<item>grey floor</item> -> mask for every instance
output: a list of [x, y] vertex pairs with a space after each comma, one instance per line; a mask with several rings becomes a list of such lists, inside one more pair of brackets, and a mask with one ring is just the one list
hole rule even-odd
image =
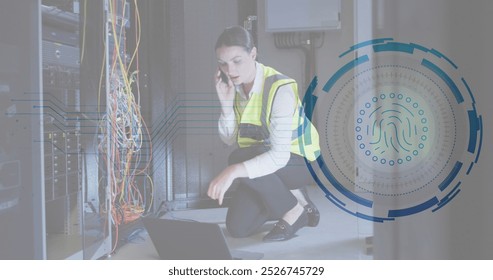
[[[310, 196], [321, 212], [321, 222], [316, 228], [306, 227], [299, 230], [296, 237], [288, 241], [271, 243], [262, 243], [262, 237], [273, 227], [273, 222], [265, 224], [260, 233], [247, 238], [233, 238], [228, 234], [224, 224], [226, 213], [226, 208], [176, 211], [167, 214], [163, 217], [170, 218], [192, 219], [203, 222], [217, 223], [222, 227], [230, 249], [243, 250], [254, 252], [260, 252], [264, 254], [264, 259], [278, 260], [287, 259], [305, 260], [322, 259], [372, 259], [371, 246], [368, 241], [372, 235], [372, 223], [364, 220], [358, 219], [346, 213], [327, 200], [321, 190], [316, 187], [309, 187]], [[134, 260], [157, 259], [158, 255], [146, 232], [142, 231], [136, 241], [124, 245], [112, 255], [110, 259], [123, 260]]]

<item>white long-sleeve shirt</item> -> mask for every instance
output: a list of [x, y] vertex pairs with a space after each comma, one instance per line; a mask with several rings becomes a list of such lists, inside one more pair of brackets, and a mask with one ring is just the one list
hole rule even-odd
[[[270, 134], [269, 138], [271, 145], [268, 151], [244, 162], [249, 178], [255, 178], [270, 174], [285, 166], [289, 160], [292, 134], [292, 123], [297, 101], [291, 85], [285, 85], [280, 87], [273, 101], [269, 129]], [[218, 122], [219, 132], [221, 138], [223, 142], [229, 145], [236, 143], [238, 128], [234, 111], [232, 111], [228, 116], [221, 114]], [[240, 106], [245, 106], [253, 94], [262, 94], [264, 77], [263, 76], [264, 69], [262, 64], [256, 62], [256, 74], [253, 86], [247, 96], [243, 91], [241, 86], [235, 88], [240, 99]], [[268, 92], [264, 92], [263, 94], [270, 94]]]

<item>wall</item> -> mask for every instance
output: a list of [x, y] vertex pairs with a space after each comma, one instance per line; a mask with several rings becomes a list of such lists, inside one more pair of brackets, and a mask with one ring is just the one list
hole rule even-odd
[[[304, 93], [305, 89], [302, 85], [304, 77], [304, 54], [299, 50], [281, 50], [276, 48], [274, 44], [274, 38], [272, 33], [265, 32], [265, 0], [257, 0], [258, 16], [258, 61], [275, 68], [298, 81], [299, 85], [300, 93]], [[319, 78], [326, 79], [331, 76], [338, 66], [337, 57], [349, 47], [353, 45], [353, 1], [341, 1], [341, 29], [325, 31], [325, 41], [322, 47], [317, 50], [316, 57], [317, 69], [316, 74]]]
[[488, 104], [493, 104], [493, 96], [491, 92], [491, 78], [493, 74], [493, 57], [489, 48], [493, 43], [493, 36], [491, 36], [491, 26], [493, 26], [493, 2], [485, 0], [481, 1], [467, 2], [454, 0], [450, 4], [450, 15], [448, 19], [451, 31], [449, 42], [450, 48], [450, 56], [454, 58], [463, 70], [469, 82], [477, 96], [477, 106], [483, 117], [484, 129], [483, 148], [478, 167], [461, 197], [452, 208], [451, 228], [452, 238], [452, 258], [480, 258], [489, 259], [493, 258], [493, 244], [490, 239], [493, 234], [493, 206], [491, 202], [493, 191], [491, 187], [492, 177], [493, 156], [491, 146], [493, 134], [492, 124], [493, 116]]

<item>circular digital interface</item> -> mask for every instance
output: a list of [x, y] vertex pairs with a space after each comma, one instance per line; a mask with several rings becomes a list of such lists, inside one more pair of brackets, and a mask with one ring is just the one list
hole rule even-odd
[[399, 217], [412, 215], [426, 210], [435, 212], [448, 203], [460, 192], [461, 180], [469, 174], [478, 160], [481, 151], [483, 130], [482, 118], [476, 110], [474, 97], [469, 86], [454, 63], [440, 52], [417, 44], [396, 42], [388, 38], [359, 43], [340, 55], [341, 68], [323, 84], [322, 91], [316, 93], [317, 77], [313, 80], [306, 93], [303, 102], [306, 114], [316, 124], [320, 137], [321, 153], [317, 160], [306, 164], [312, 175], [329, 200], [345, 211], [358, 217], [377, 222], [391, 221]]

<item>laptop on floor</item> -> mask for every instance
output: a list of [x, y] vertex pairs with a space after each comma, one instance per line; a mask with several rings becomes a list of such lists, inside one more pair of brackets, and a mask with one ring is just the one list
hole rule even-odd
[[143, 223], [160, 258], [164, 260], [221, 260], [244, 259], [254, 260], [263, 258], [263, 253], [259, 253], [235, 250], [230, 250], [227, 244], [222, 230], [218, 224], [179, 220], [152, 218], [143, 218]]

